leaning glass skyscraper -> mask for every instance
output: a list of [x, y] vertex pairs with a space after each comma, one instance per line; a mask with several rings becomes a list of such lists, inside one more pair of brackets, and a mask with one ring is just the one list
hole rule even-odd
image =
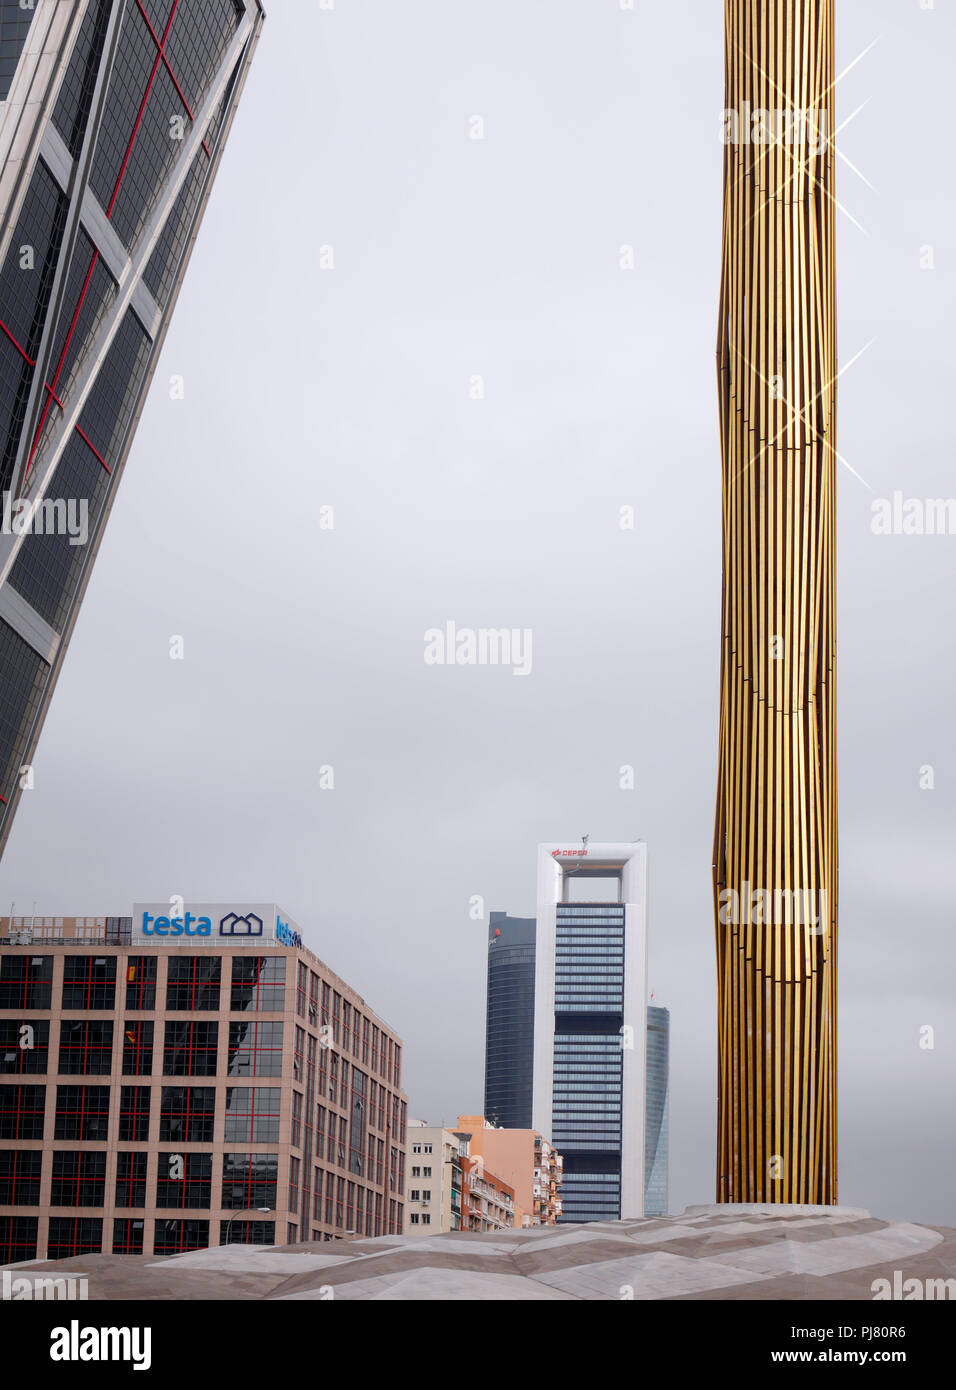
[[0, 852], [5, 844], [20, 794], [31, 782], [31, 762], [233, 116], [265, 14], [258, 0], [38, 0], [30, 8], [7, 0], [0, 4], [0, 390], [0, 486], [4, 519], [0, 532]]

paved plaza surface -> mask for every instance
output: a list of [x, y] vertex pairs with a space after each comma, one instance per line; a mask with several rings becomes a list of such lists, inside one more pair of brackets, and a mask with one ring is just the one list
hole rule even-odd
[[[25, 1275], [87, 1277], [90, 1300], [166, 1299], [229, 1300], [655, 1300], [696, 1299], [775, 1300], [874, 1300], [874, 1280], [927, 1281], [952, 1280], [947, 1296], [956, 1296], [956, 1230], [874, 1218], [864, 1210], [846, 1207], [690, 1206], [682, 1216], [505, 1231], [491, 1235], [455, 1234], [349, 1239], [282, 1247], [226, 1246], [168, 1257], [92, 1255], [8, 1266], [10, 1280]], [[923, 1296], [947, 1297], [942, 1291]]]

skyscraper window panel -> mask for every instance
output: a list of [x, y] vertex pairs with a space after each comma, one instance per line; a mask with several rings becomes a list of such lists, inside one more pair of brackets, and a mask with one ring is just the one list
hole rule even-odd
[[152, 87], [122, 174], [122, 179], [110, 219], [122, 242], [129, 248], [133, 247], [141, 229], [151, 213], [178, 155], [181, 143], [190, 134], [191, 124], [181, 99], [166, 68], [161, 64], [153, 79]]
[[53, 123], [75, 159], [80, 153], [94, 93], [99, 66], [111, 11], [112, 0], [90, 0], [54, 109]]
[[[23, 202], [3, 214], [14, 226], [0, 276], [0, 491], [43, 488], [44, 516], [61, 516], [63, 501], [88, 508], [84, 538], [60, 524], [56, 535], [17, 535], [5, 581], [43, 622], [22, 615], [29, 652], [10, 627], [0, 629], [0, 849], [6, 841], [19, 791], [16, 778], [40, 734], [39, 710], [45, 707], [66, 649], [62, 642], [51, 665], [44, 623], [65, 634], [81, 594], [152, 364], [152, 334], [161, 331], [134, 284], [123, 283], [146, 320], [129, 307], [117, 325], [113, 316], [118, 288], [112, 277], [114, 237], [132, 253], [148, 222], [160, 238], [143, 286], [153, 290], [161, 310], [173, 300], [208, 190], [216, 147], [225, 132], [264, 14], [260, 3], [211, 0], [90, 0], [82, 5], [63, 2], [64, 23], [44, 27], [42, 62], [61, 86], [50, 92], [51, 106], [37, 113], [35, 149], [41, 148], [47, 120], [67, 146], [80, 181], [65, 198], [50, 168], [39, 159], [24, 171]], [[184, 157], [194, 118], [215, 84], [223, 89], [204, 125], [206, 150]], [[252, 20], [251, 40], [227, 70], [222, 61], [246, 17]], [[34, 13], [0, 0], [0, 18], [28, 31]], [[91, 197], [113, 224], [101, 247], [96, 246], [98, 218], [83, 219]], [[167, 228], [162, 226], [171, 181], [186, 185]], [[74, 407], [81, 382], [85, 396], [77, 427], [64, 434], [64, 415]], [[0, 34], [0, 59], [12, 57], [10, 34]], [[49, 321], [56, 286], [56, 322]]]
[[[19, 1018], [0, 1019], [0, 1074], [8, 1075], [27, 1074], [42, 1074], [48, 1071], [50, 1025], [48, 1020], [23, 1017]], [[32, 1030], [33, 1048], [21, 1046], [22, 1030], [26, 1024]]]
[[41, 1085], [0, 1084], [0, 1140], [42, 1140], [44, 1136], [45, 1118], [45, 1099], [46, 1087]]
[[166, 43], [166, 56], [193, 112], [197, 111], [203, 100], [242, 19], [244, 10], [232, 0], [180, 0]]
[[124, 167], [157, 59], [157, 50], [135, 2], [126, 6], [118, 42], [116, 59], [112, 68], [104, 112], [96, 144], [90, 181], [91, 189], [104, 210], [108, 213]]
[[154, 1253], [159, 1254], [181, 1253], [189, 1250], [206, 1248], [209, 1243], [209, 1221], [196, 1219], [175, 1219], [166, 1221], [157, 1220], [155, 1224]]
[[31, 358], [35, 357], [41, 336], [55, 265], [65, 223], [66, 199], [42, 160], [37, 160], [19, 218], [8, 248], [0, 280], [0, 313], [5, 327]]
[[50, 1009], [52, 1001], [52, 957], [22, 957], [0, 956], [0, 1009]]
[[8, 799], [21, 764], [21, 754], [29, 727], [36, 712], [45, 676], [49, 669], [47, 663], [5, 623], [0, 620], [0, 795]]
[[143, 279], [160, 308], [166, 308], [188, 242], [196, 211], [200, 203], [227, 105], [233, 91], [239, 69], [237, 65], [207, 129], [203, 145], [196, 154], [188, 176], [182, 185], [144, 272]]
[[61, 401], [69, 401], [77, 368], [103, 317], [115, 298], [117, 286], [88, 235], [81, 231], [72, 257], [60, 316], [54, 336], [54, 354], [51, 360], [52, 374], [50, 382]]
[[42, 161], [38, 161], [0, 275], [0, 461], [0, 479], [3, 489], [9, 489], [35, 368], [34, 363], [41, 339], [66, 217], [67, 202]]
[[0, 1150], [0, 1206], [37, 1206], [40, 1200], [41, 1175], [43, 1155], [42, 1151]]
[[20, 0], [0, 0], [0, 102], [7, 99], [21, 54], [23, 50], [35, 12], [33, 8], [25, 8], [20, 4]]
[[48, 1259], [60, 1259], [80, 1254], [97, 1253], [102, 1249], [102, 1219], [81, 1217], [50, 1217], [47, 1255]]
[[143, 279], [159, 308], [165, 308], [187, 240], [192, 220], [199, 203], [210, 163], [205, 151], [201, 148], [196, 155], [188, 175], [180, 190], [143, 274]]
[[132, 309], [128, 309], [80, 415], [80, 429], [100, 457], [112, 468], [118, 463], [122, 443], [135, 408], [150, 349], [150, 341]]
[[[25, 537], [11, 569], [9, 584], [57, 631], [61, 630], [80, 575], [89, 555], [87, 545], [71, 545], [69, 533], [41, 534], [33, 532]], [[109, 485], [109, 476], [85, 442], [74, 432], [68, 440], [46, 496], [49, 500], [78, 503], [82, 499], [88, 502], [88, 521], [92, 531]], [[79, 510], [73, 510], [77, 522], [81, 521]]]
[[158, 1172], [155, 1205], [160, 1208], [207, 1208], [211, 1206], [212, 1186], [213, 1155], [209, 1153], [188, 1153], [160, 1152], [158, 1158]]

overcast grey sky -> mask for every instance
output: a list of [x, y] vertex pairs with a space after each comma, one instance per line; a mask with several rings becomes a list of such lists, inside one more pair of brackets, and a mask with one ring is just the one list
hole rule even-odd
[[[436, 1122], [481, 1109], [486, 923], [469, 918], [469, 901], [532, 916], [538, 841], [644, 839], [649, 843], [651, 988], [672, 1013], [671, 1210], [714, 1196], [715, 974], [710, 880], [719, 685], [720, 475], [715, 366], [721, 204], [722, 6], [715, 0], [619, 7], [619, 0], [334, 0], [270, 0], [268, 21], [37, 754], [35, 789], [24, 796], [0, 872], [0, 901], [28, 912], [126, 914], [135, 899], [278, 900], [304, 929], [305, 941], [404, 1035], [410, 1113]], [[839, 536], [841, 1200], [882, 1215], [955, 1224], [956, 960], [955, 537], [876, 537], [869, 528], [873, 498], [953, 496], [954, 230], [951, 100], [956, 21], [950, 5], [924, 11], [917, 0], [838, 0], [838, 69], [879, 40], [837, 86], [838, 123], [858, 110], [839, 145], [872, 188], [839, 163], [840, 363], [872, 344], [840, 381], [839, 450], [872, 490], [841, 471]], [[461, 627], [532, 628], [533, 672], [425, 665], [423, 633], [451, 619]], [[634, 765], [636, 789], [619, 790], [621, 765]], [[168, 398], [172, 374], [184, 376], [185, 400]], [[185, 661], [168, 659], [172, 635], [184, 637]], [[935, 790], [920, 791], [921, 766], [934, 766]], [[637, 511], [633, 532], [618, 528], [624, 505]], [[320, 768], [332, 765], [335, 790], [320, 790]], [[634, 270], [619, 269], [623, 245], [634, 246]], [[919, 1048], [922, 1026], [935, 1028], [935, 1049]], [[321, 507], [334, 507], [334, 530], [320, 529]]]

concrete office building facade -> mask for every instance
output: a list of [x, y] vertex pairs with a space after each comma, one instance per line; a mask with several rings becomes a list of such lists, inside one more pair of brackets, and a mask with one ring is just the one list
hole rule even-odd
[[263, 22], [260, 0], [36, 0], [28, 7], [4, 2], [0, 8], [0, 489], [4, 509], [0, 537], [0, 853], [5, 845], [20, 794], [31, 785], [32, 759], [54, 689]]
[[296, 924], [272, 904], [181, 905], [178, 913], [168, 905], [137, 905], [131, 918], [17, 918], [0, 920], [0, 1263], [95, 1252], [165, 1254], [227, 1243], [277, 1244], [403, 1232], [407, 1101], [401, 1086], [402, 1042], [353, 989], [304, 946]]
[[635, 1218], [644, 1215], [647, 999], [647, 847], [642, 843], [540, 844], [538, 853], [533, 1128], [547, 1135], [564, 1158], [561, 1223]]

